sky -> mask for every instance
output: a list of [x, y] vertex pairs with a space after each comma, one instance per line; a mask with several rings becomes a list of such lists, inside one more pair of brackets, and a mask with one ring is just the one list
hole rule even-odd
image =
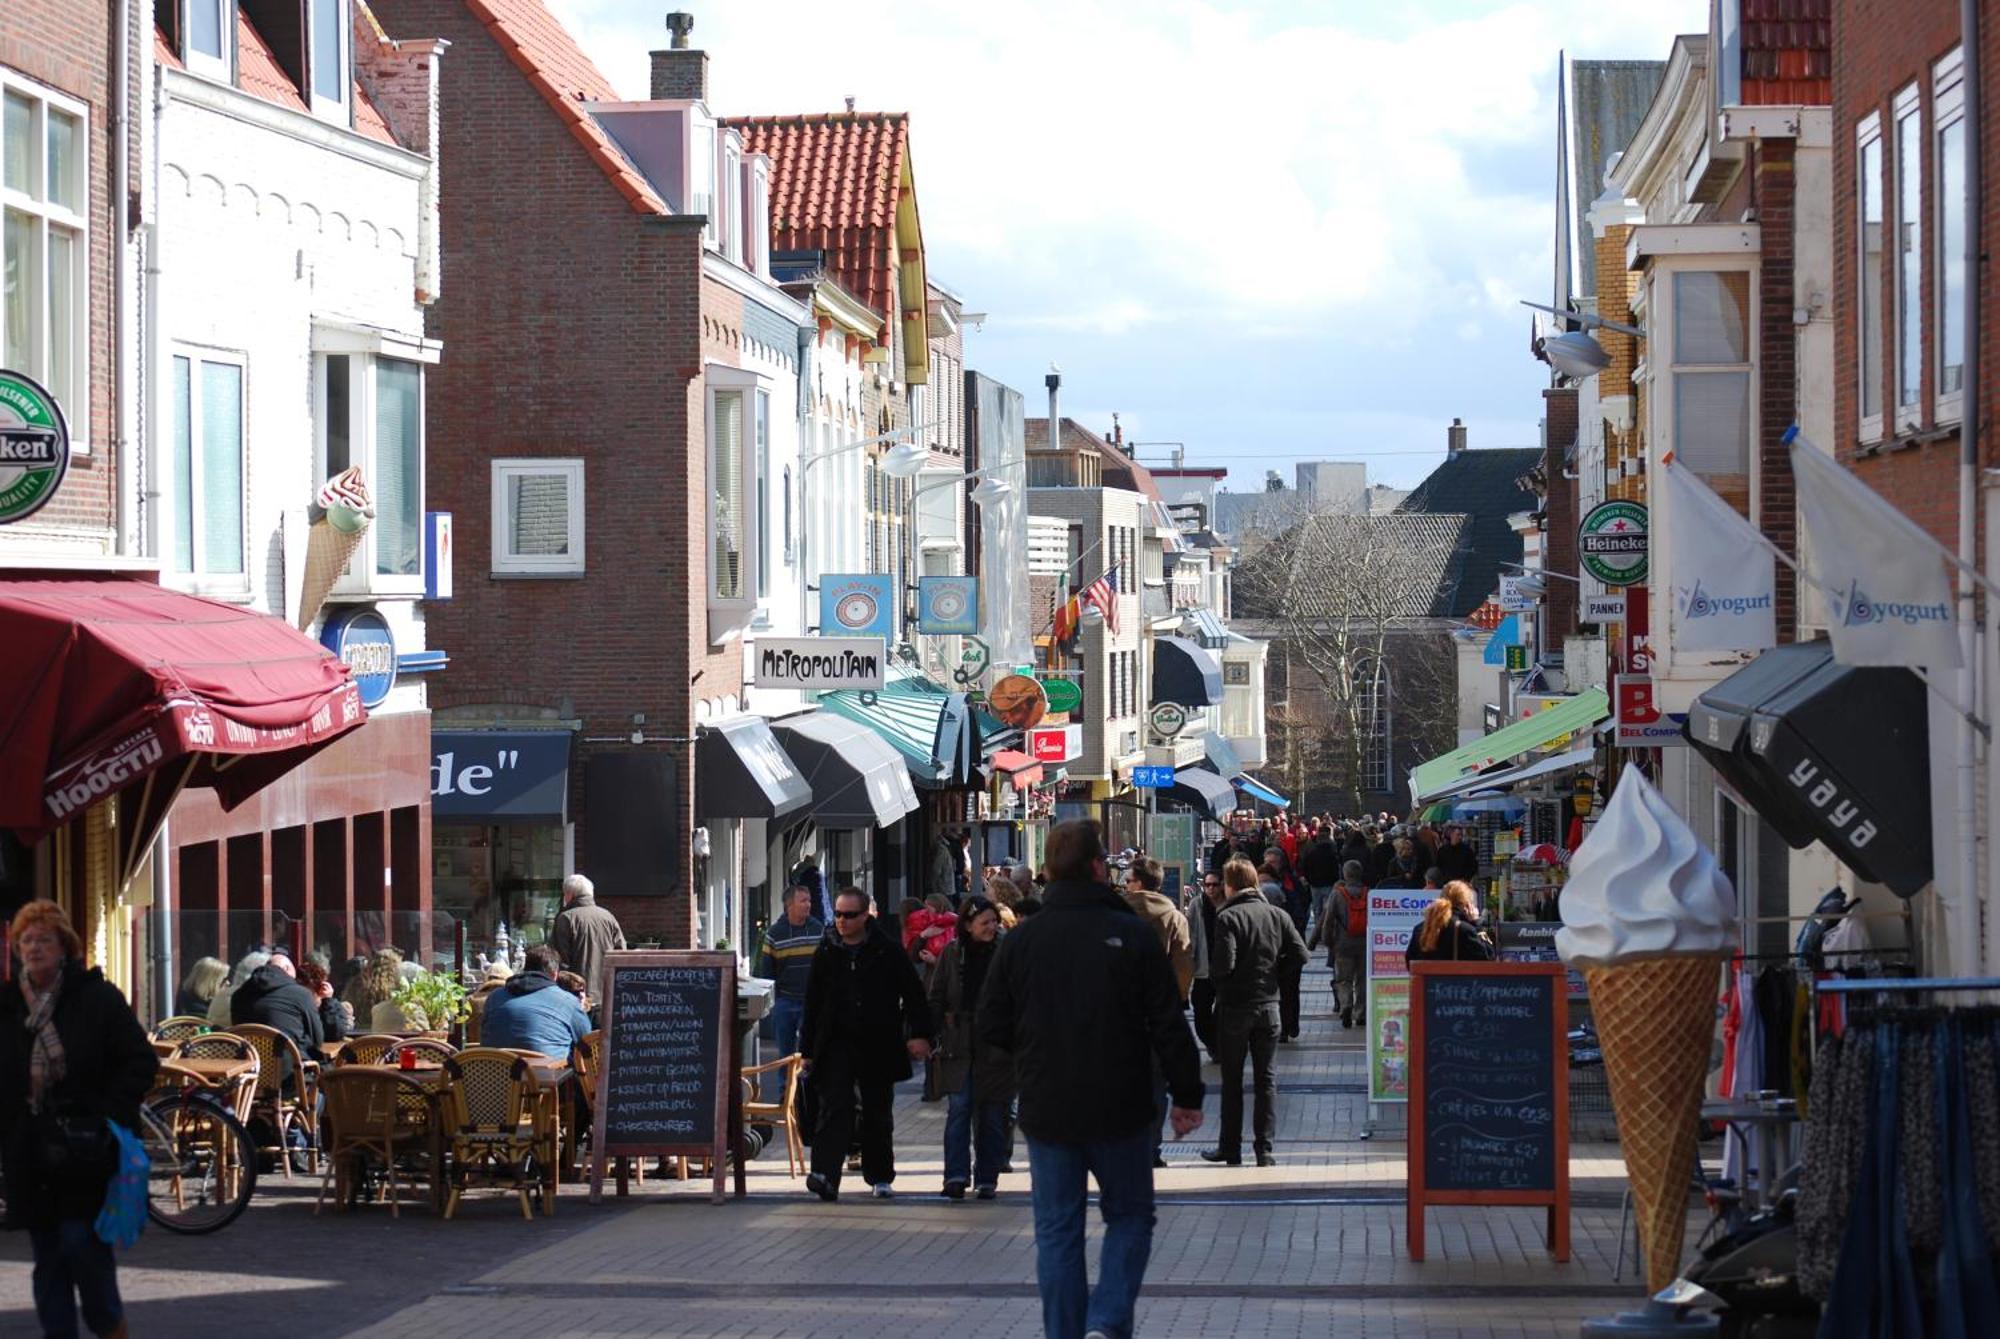
[[1546, 369], [1529, 354], [1531, 315], [1517, 300], [1547, 301], [1552, 284], [1558, 56], [1665, 60], [1675, 33], [1706, 30], [1707, 0], [1297, 0], [1007, 0], [1001, 5], [915, 0], [547, 0], [624, 97], [648, 95], [650, 50], [668, 45], [663, 15], [675, 7], [695, 14], [692, 44], [710, 53], [710, 106], [721, 115], [839, 111], [851, 95], [860, 110], [910, 112], [914, 175], [930, 276], [987, 319], [967, 334], [967, 364], [1023, 391], [1031, 415], [1047, 413], [1043, 379], [1052, 362], [1062, 370], [1062, 413], [1106, 433], [1114, 412], [1144, 461], [1161, 461], [1183, 442], [1187, 464], [1227, 465], [1231, 490], [1257, 489], [1270, 469], [1290, 480], [1297, 460], [1366, 460], [1372, 481], [1408, 488], [1442, 460], [1447, 424], [1463, 417], [1474, 448], [1536, 445]]

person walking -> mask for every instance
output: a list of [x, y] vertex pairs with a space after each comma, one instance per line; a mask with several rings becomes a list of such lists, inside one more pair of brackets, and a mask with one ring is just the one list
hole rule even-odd
[[1276, 1165], [1273, 1143], [1276, 1129], [1274, 1055], [1280, 1033], [1281, 979], [1304, 963], [1308, 952], [1290, 916], [1258, 890], [1258, 870], [1246, 860], [1232, 860], [1223, 870], [1225, 900], [1218, 913], [1216, 941], [1211, 951], [1211, 975], [1217, 991], [1216, 1027], [1222, 1090], [1220, 1131], [1217, 1146], [1202, 1153], [1204, 1161], [1241, 1165], [1244, 1066], [1247, 1057], [1254, 1069], [1254, 1149], [1258, 1166]]
[[894, 1085], [912, 1076], [911, 1060], [928, 1060], [935, 1034], [931, 1012], [921, 983], [907, 954], [870, 917], [870, 896], [859, 888], [846, 887], [834, 895], [834, 931], [815, 949], [810, 968], [799, 1044], [819, 1103], [807, 1189], [827, 1202], [836, 1200], [858, 1108], [862, 1171], [876, 1198], [892, 1198], [895, 1179], [892, 1106]]
[[1464, 828], [1459, 823], [1448, 823], [1444, 831], [1445, 841], [1438, 851], [1434, 863], [1447, 881], [1471, 881], [1478, 876], [1479, 861], [1476, 849], [1466, 842]]
[[1188, 912], [1191, 937], [1195, 940], [1196, 971], [1190, 994], [1191, 1013], [1194, 1030], [1201, 1045], [1213, 1060], [1217, 1052], [1214, 1029], [1215, 997], [1211, 958], [1215, 935], [1215, 921], [1222, 894], [1221, 865], [1202, 875], [1200, 889]]
[[[977, 1023], [980, 1040], [1013, 1056], [1030, 1159], [1039, 1292], [1048, 1339], [1130, 1337], [1154, 1227], [1152, 1061], [1156, 1058], [1168, 1077], [1174, 1137], [1183, 1137], [1201, 1125], [1202, 1084], [1197, 1053], [1180, 1009], [1171, 965], [1158, 940], [1112, 890], [1101, 830], [1093, 820], [1070, 820], [1054, 825], [1047, 839], [1048, 886], [1042, 911], [1003, 939], [985, 985]], [[1096, 1178], [1105, 1228], [1096, 1289], [1089, 1289], [1084, 1252], [1088, 1181]]]
[[1406, 951], [1406, 961], [1492, 961], [1497, 955], [1492, 944], [1480, 927], [1480, 912], [1477, 898], [1471, 886], [1464, 881], [1454, 880], [1447, 883], [1439, 896], [1426, 907], [1423, 918]]
[[766, 928], [760, 940], [756, 963], [756, 975], [774, 981], [772, 1016], [778, 1056], [796, 1054], [812, 958], [826, 934], [826, 925], [812, 914], [812, 892], [804, 886], [796, 883], [784, 892], [784, 915]]
[[[140, 1128], [138, 1109], [159, 1066], [152, 1045], [122, 994], [95, 968], [85, 968], [80, 937], [59, 905], [37, 899], [21, 907], [10, 924], [10, 941], [21, 962], [18, 978], [0, 988], [0, 1168], [4, 1168], [7, 1227], [29, 1231], [33, 1257], [32, 1290], [37, 1319], [47, 1339], [74, 1339], [79, 1320], [100, 1339], [124, 1339], [127, 1329], [113, 1252], [93, 1228], [119, 1157], [109, 1121], [136, 1134]], [[62, 1167], [52, 1164], [45, 1151], [56, 1146], [68, 1155]]]
[[1006, 1158], [1006, 1125], [1013, 1092], [1008, 1057], [979, 1042], [976, 1027], [977, 1007], [997, 949], [1000, 924], [997, 907], [985, 897], [970, 897], [959, 912], [959, 934], [944, 948], [929, 986], [930, 1010], [938, 1029], [939, 1044], [933, 1058], [940, 1089], [949, 1099], [944, 1134], [944, 1198], [961, 1201], [970, 1184], [981, 1201], [995, 1198], [999, 1172]]
[[813, 851], [803, 853], [789, 875], [788, 883], [807, 888], [811, 896], [811, 906], [815, 916], [830, 927], [833, 920], [833, 907], [829, 896], [830, 886], [818, 863], [818, 857]]
[[[1189, 921], [1179, 908], [1161, 892], [1164, 871], [1159, 861], [1141, 855], [1126, 872], [1124, 901], [1152, 928], [1169, 958], [1183, 1010], [1187, 1008], [1194, 977], [1193, 941]], [[1169, 1097], [1165, 1074], [1156, 1061], [1154, 1068], [1154, 1088], [1156, 1115], [1154, 1127], [1154, 1167], [1159, 1170], [1167, 1165], [1162, 1154], [1163, 1131], [1167, 1117]]]
[[1368, 888], [1363, 865], [1358, 861], [1348, 861], [1344, 867], [1342, 880], [1336, 887], [1323, 923], [1322, 940], [1327, 947], [1329, 964], [1334, 974], [1335, 1010], [1340, 1014], [1343, 1028], [1352, 1027], [1357, 1020], [1365, 1021], [1365, 1007], [1360, 995], [1364, 974], [1367, 933]]
[[1300, 858], [1299, 871], [1310, 892], [1309, 921], [1306, 933], [1311, 934], [1321, 926], [1335, 885], [1341, 877], [1341, 860], [1330, 828], [1325, 828], [1307, 846]]
[[593, 882], [583, 874], [576, 873], [564, 878], [562, 885], [564, 908], [557, 916], [548, 942], [563, 963], [585, 979], [590, 1000], [601, 1003], [605, 997], [604, 958], [609, 952], [623, 950], [628, 946], [618, 921], [610, 911], [595, 904]]
[[[1266, 855], [1259, 872], [1258, 890], [1269, 902], [1283, 910], [1302, 935], [1305, 915], [1286, 883], [1283, 854], [1274, 847]], [[1280, 1003], [1280, 1042], [1290, 1042], [1299, 1035], [1301, 1023], [1303, 959], [1294, 967], [1281, 969], [1278, 976]]]

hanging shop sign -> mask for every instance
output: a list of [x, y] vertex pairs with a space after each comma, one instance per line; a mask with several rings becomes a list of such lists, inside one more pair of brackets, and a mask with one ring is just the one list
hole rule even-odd
[[1028, 752], [1035, 760], [1046, 764], [1062, 764], [1082, 755], [1081, 726], [1076, 724], [1043, 727], [1027, 731]]
[[1638, 584], [1626, 592], [1627, 606], [1622, 628], [1622, 667], [1625, 672], [1635, 675], [1649, 675], [1651, 667], [1648, 588]]
[[1188, 723], [1189, 713], [1186, 707], [1178, 703], [1162, 702], [1152, 707], [1148, 717], [1149, 724], [1154, 733], [1166, 739], [1173, 739], [1182, 733]]
[[1047, 699], [1048, 710], [1055, 712], [1071, 712], [1081, 710], [1083, 705], [1083, 694], [1081, 686], [1077, 681], [1066, 677], [1043, 675], [1038, 678]]
[[0, 368], [0, 524], [16, 522], [33, 515], [53, 497], [64, 480], [70, 460], [70, 437], [65, 417], [54, 396], [34, 380], [20, 373]]
[[397, 680], [398, 658], [394, 638], [387, 622], [374, 608], [364, 606], [339, 611], [325, 619], [320, 635], [320, 643], [350, 668], [364, 707], [372, 710], [385, 701]]
[[1614, 678], [1614, 699], [1618, 710], [1614, 744], [1624, 748], [1643, 748], [1686, 745], [1686, 740], [1681, 728], [1685, 715], [1671, 715], [1660, 711], [1655, 701], [1653, 681], [1650, 676], [1620, 675]]
[[1649, 548], [1646, 506], [1627, 500], [1614, 500], [1599, 504], [1586, 514], [1579, 528], [1578, 547], [1579, 561], [1589, 574], [1608, 585], [1630, 587], [1644, 582], [1647, 574]]
[[1620, 622], [1624, 617], [1626, 610], [1626, 598], [1621, 594], [1584, 596], [1580, 620], [1585, 623], [1599, 624]]
[[448, 512], [426, 512], [425, 517], [425, 553], [424, 557], [425, 599], [430, 600], [447, 600], [453, 598], [453, 514]]
[[807, 690], [879, 690], [885, 686], [886, 645], [878, 636], [759, 637], [749, 643], [749, 660], [753, 682], [760, 688]]
[[988, 710], [1006, 725], [1025, 730], [1040, 724], [1048, 710], [1048, 699], [1042, 686], [1031, 674], [1016, 672], [1000, 678], [987, 693]]
[[919, 578], [918, 633], [926, 635], [961, 635], [977, 633], [979, 626], [978, 578], [973, 576], [925, 576]]
[[820, 588], [820, 632], [827, 637], [878, 636], [887, 641], [894, 639], [894, 606], [892, 578], [887, 574], [830, 574], [823, 577]]
[[1518, 575], [1504, 575], [1499, 578], [1498, 606], [1505, 612], [1531, 612], [1536, 606], [1537, 601], [1535, 595], [1524, 593], [1522, 588], [1527, 579], [1526, 574]]
[[1524, 645], [1515, 642], [1504, 647], [1505, 670], [1510, 673], [1525, 672], [1529, 669], [1528, 648]]

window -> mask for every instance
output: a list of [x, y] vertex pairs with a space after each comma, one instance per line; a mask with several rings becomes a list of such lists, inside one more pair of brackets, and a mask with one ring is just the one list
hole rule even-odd
[[1673, 448], [1679, 460], [1747, 514], [1749, 505], [1751, 426], [1750, 323], [1750, 274], [1739, 271], [1676, 271], [1671, 274], [1673, 322], [1672, 354]]
[[745, 257], [744, 246], [743, 175], [740, 141], [733, 133], [725, 132], [721, 169], [719, 199], [720, 224], [718, 229], [724, 254], [729, 260], [742, 264]]
[[350, 119], [351, 57], [351, 32], [349, 0], [307, 0], [307, 100], [314, 115], [346, 125]]
[[1938, 63], [1934, 71], [1934, 105], [1937, 218], [1936, 306], [1933, 341], [1935, 370], [1936, 420], [1959, 418], [1965, 354], [1966, 141], [1961, 54], [1955, 51]]
[[783, 528], [782, 532], [783, 560], [787, 566], [794, 566], [800, 561], [794, 538], [793, 485], [793, 475], [791, 466], [787, 465], [783, 472], [782, 513]]
[[236, 355], [189, 351], [172, 355], [169, 372], [173, 441], [168, 502], [173, 571], [191, 577], [196, 585], [239, 591], [247, 588], [245, 542], [244, 460], [244, 364]]
[[497, 459], [492, 462], [491, 572], [497, 576], [573, 576], [585, 572], [584, 462], [580, 459]]
[[729, 602], [746, 600], [745, 559], [746, 496], [743, 459], [745, 392], [739, 389], [719, 389], [710, 392], [709, 414], [710, 558], [710, 598]]
[[1250, 664], [1244, 661], [1224, 661], [1223, 666], [1223, 679], [1225, 687], [1238, 686], [1247, 688], [1250, 684]]
[[1898, 426], [1917, 421], [1922, 378], [1923, 225], [1922, 192], [1923, 135], [1917, 90], [1913, 87], [1896, 97], [1895, 110], [1896, 251], [1895, 260], [1896, 300], [1896, 401]]
[[689, 212], [705, 217], [703, 240], [708, 247], [716, 244], [716, 194], [717, 130], [713, 124], [691, 116]]
[[769, 507], [769, 462], [770, 398], [769, 393], [758, 389], [754, 394], [755, 469], [755, 502], [756, 534], [759, 553], [766, 556], [757, 563], [756, 588], [758, 599], [768, 597], [769, 546], [772, 536]]
[[1371, 659], [1361, 664], [1356, 671], [1354, 701], [1355, 729], [1362, 743], [1362, 768], [1358, 789], [1368, 792], [1388, 792], [1392, 790], [1391, 683], [1387, 664], [1379, 659]]
[[[359, 467], [374, 500], [376, 516], [346, 573], [334, 589], [335, 595], [421, 595], [423, 590], [424, 472], [424, 382], [421, 362], [372, 353], [323, 350], [315, 356], [314, 394], [319, 477], [326, 479], [352, 466]], [[367, 337], [344, 338], [344, 332], [319, 331], [315, 342], [338, 345], [371, 343]]]
[[90, 416], [86, 393], [89, 314], [88, 176], [90, 143], [84, 106], [0, 72], [0, 364], [26, 373], [44, 385], [64, 408], [77, 450], [86, 450]]
[[186, 0], [186, 24], [182, 54], [188, 70], [227, 81], [232, 79], [233, 34], [236, 26], [236, 0]]
[[1872, 115], [1860, 124], [1857, 145], [1857, 196], [1859, 201], [1858, 308], [1859, 413], [1861, 438], [1874, 439], [1881, 437], [1885, 326], [1883, 281], [1885, 208], [1880, 118]]

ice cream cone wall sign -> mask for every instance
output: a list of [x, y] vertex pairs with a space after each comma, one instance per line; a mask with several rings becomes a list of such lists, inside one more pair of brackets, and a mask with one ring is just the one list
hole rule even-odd
[[1584, 975], [1607, 1072], [1651, 1293], [1665, 1287], [1678, 1275], [1696, 1153], [1697, 1121], [1715, 1024], [1721, 965], [1738, 947], [1734, 890], [1713, 856], [1638, 770], [1628, 767], [1596, 827], [1575, 854], [1561, 900], [1563, 927], [1555, 939], [1558, 955]]
[[316, 494], [313, 520], [310, 526], [297, 626], [302, 630], [309, 628], [334, 586], [345, 573], [376, 513], [372, 498], [359, 466], [351, 466], [326, 481]]

